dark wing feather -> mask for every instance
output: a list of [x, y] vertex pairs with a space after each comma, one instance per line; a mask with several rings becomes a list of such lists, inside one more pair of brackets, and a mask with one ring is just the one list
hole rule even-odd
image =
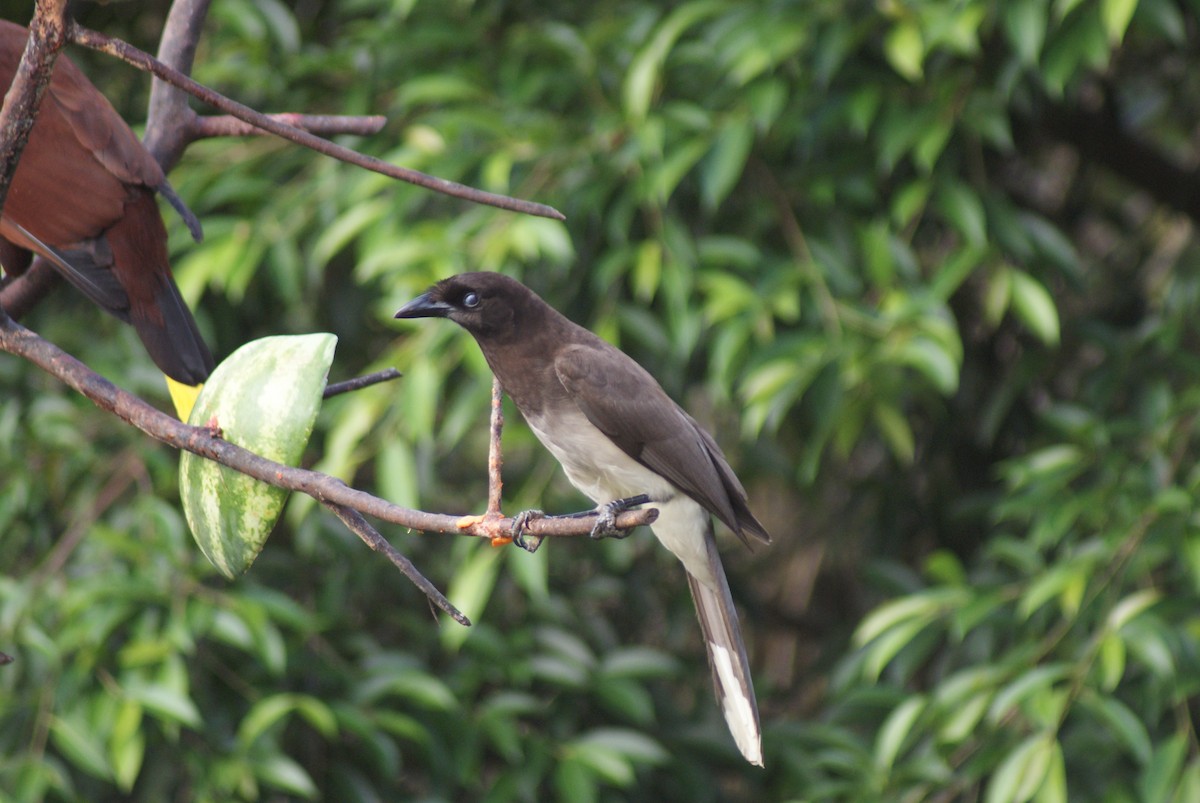
[[554, 364], [557, 376], [570, 397], [587, 419], [631, 457], [668, 480], [746, 540], [744, 529], [762, 540], [769, 540], [762, 526], [749, 514], [744, 492], [716, 443], [664, 391], [650, 374], [620, 350], [598, 339], [594, 343], [574, 344], [561, 348]]
[[59, 249], [46, 244], [22, 226], [12, 221], [6, 221], [0, 230], [17, 239], [21, 245], [41, 254], [57, 267], [64, 278], [100, 307], [128, 323], [130, 302], [128, 296], [111, 269], [113, 260], [112, 255], [102, 239], [89, 241], [79, 248], [69, 249]]

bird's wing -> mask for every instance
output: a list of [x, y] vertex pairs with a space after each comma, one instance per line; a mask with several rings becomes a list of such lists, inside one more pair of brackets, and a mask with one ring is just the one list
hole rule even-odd
[[652, 376], [621, 351], [602, 341], [596, 344], [572, 344], [561, 349], [554, 362], [556, 374], [569, 396], [588, 420], [632, 458], [669, 481], [741, 536], [742, 524], [739, 520], [729, 492], [744, 494], [739, 483], [731, 489], [726, 480], [732, 473], [716, 445], [677, 404], [670, 399]]
[[55, 248], [45, 243], [14, 220], [6, 219], [0, 222], [0, 235], [17, 245], [40, 254], [50, 261], [69, 282], [96, 304], [121, 319], [129, 321], [130, 299], [112, 271], [112, 256], [103, 240], [90, 241], [80, 248], [68, 250]]
[[63, 57], [56, 65], [47, 99], [56, 106], [77, 140], [106, 169], [122, 182], [156, 188], [163, 183], [164, 177], [160, 166], [108, 101], [73, 63]]

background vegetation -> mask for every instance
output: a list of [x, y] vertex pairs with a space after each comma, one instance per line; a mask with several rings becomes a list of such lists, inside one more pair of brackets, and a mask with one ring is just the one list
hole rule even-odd
[[[262, 334], [332, 331], [340, 337], [334, 379], [391, 364], [406, 372], [399, 384], [333, 400], [321, 414], [308, 463], [406, 505], [453, 513], [483, 509], [488, 373], [472, 342], [451, 325], [392, 323], [391, 312], [434, 280], [464, 269], [506, 270], [649, 366], [673, 395], [718, 432], [777, 543], [752, 555], [730, 543], [726, 559], [751, 645], [766, 730], [764, 771], [740, 761], [716, 711], [682, 573], [647, 534], [620, 543], [555, 543], [534, 556], [451, 538], [389, 533], [477, 622], [469, 632], [432, 616], [420, 595], [329, 517], [297, 498], [251, 573], [234, 584], [220, 579], [191, 542], [177, 504], [176, 454], [143, 439], [20, 361], [0, 358], [0, 648], [18, 660], [0, 670], [0, 798], [16, 800], [818, 800], [1200, 800], [1200, 616], [1197, 310], [1197, 13], [1193, 4], [1161, 0], [1009, 0], [613, 3], [217, 0], [195, 77], [263, 110], [389, 115], [383, 134], [349, 143], [398, 163], [559, 207], [566, 225], [455, 203], [263, 138], [197, 143], [170, 177], [206, 225], [200, 247], [170, 218], [177, 274], [219, 356]], [[129, 389], [163, 401], [159, 378], [132, 333], [63, 290], [25, 322]], [[585, 505], [514, 414], [506, 434], [507, 509], [575, 510]], [[165, 7], [123, 4], [79, 7], [82, 22], [154, 49]], [[144, 118], [146, 81], [92, 54], [74, 54], [132, 121]], [[27, 4], [7, 3], [6, 17], [29, 19]]]

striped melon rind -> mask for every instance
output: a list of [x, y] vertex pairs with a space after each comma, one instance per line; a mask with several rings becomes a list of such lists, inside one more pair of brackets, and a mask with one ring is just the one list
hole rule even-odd
[[[220, 364], [207, 380], [188, 419], [192, 426], [216, 424], [226, 440], [276, 462], [294, 466], [302, 456], [315, 423], [337, 339], [334, 334], [266, 337], [243, 345]], [[186, 521], [205, 556], [227, 577], [233, 578], [245, 572], [262, 549], [285, 504], [288, 493], [185, 451], [180, 460], [180, 490]]]

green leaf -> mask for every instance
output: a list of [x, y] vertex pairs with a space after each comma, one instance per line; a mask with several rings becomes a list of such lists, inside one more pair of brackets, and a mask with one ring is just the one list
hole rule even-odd
[[255, 774], [266, 783], [295, 795], [310, 799], [318, 798], [318, 790], [311, 777], [299, 764], [287, 756], [277, 753], [255, 762], [254, 766]]
[[1125, 597], [1114, 606], [1107, 617], [1107, 625], [1111, 630], [1116, 631], [1145, 611], [1160, 600], [1161, 594], [1156, 589], [1148, 588], [1133, 593]]
[[1042, 783], [1033, 798], [1034, 803], [1068, 803], [1068, 790], [1065, 760], [1061, 743], [1056, 738], [1052, 746], [1047, 769]]
[[724, 201], [742, 175], [754, 141], [754, 125], [752, 120], [744, 116], [737, 116], [727, 120], [718, 132], [716, 143], [708, 156], [700, 178], [703, 203], [709, 210], [715, 209]]
[[51, 740], [56, 748], [77, 768], [95, 777], [106, 780], [112, 777], [112, 772], [98, 734], [91, 726], [74, 717], [51, 716], [49, 719]]
[[123, 792], [127, 793], [133, 788], [141, 769], [145, 754], [145, 735], [142, 729], [143, 721], [142, 706], [131, 700], [127, 700], [122, 703], [114, 720], [108, 747], [114, 781]]
[[1171, 803], [1174, 797], [1173, 793], [1181, 776], [1181, 772], [1188, 750], [1188, 736], [1183, 733], [1176, 733], [1160, 743], [1138, 778], [1139, 800], [1145, 803]]
[[970, 245], [979, 246], [986, 242], [987, 234], [985, 209], [979, 194], [968, 185], [957, 181], [953, 181], [940, 188], [937, 198], [939, 209]]
[[1018, 318], [1046, 345], [1057, 345], [1060, 337], [1060, 327], [1057, 309], [1051, 296], [1044, 286], [1028, 274], [1014, 269], [1010, 273], [1012, 306]]
[[532, 554], [518, 548], [503, 550], [507, 575], [516, 583], [532, 604], [547, 604], [550, 598], [549, 577], [549, 551], [539, 551]]
[[377, 675], [361, 685], [358, 692], [364, 702], [375, 702], [386, 697], [395, 696], [414, 703], [434, 711], [453, 711], [458, 705], [458, 701], [445, 683], [432, 675], [416, 669], [400, 669]]
[[598, 671], [605, 676], [617, 678], [646, 678], [667, 677], [678, 671], [679, 664], [675, 657], [664, 651], [649, 647], [625, 647], [610, 650], [604, 654]]
[[928, 702], [923, 695], [916, 695], [908, 698], [891, 712], [880, 728], [876, 741], [874, 753], [876, 768], [884, 774], [890, 771], [905, 741], [908, 737], [918, 717], [926, 710]]
[[654, 722], [654, 708], [653, 699], [646, 687], [632, 680], [608, 677], [596, 679], [592, 684], [592, 688], [598, 699], [611, 711], [640, 726], [647, 726]]
[[1082, 695], [1080, 701], [1083, 709], [1098, 717], [1105, 732], [1113, 735], [1141, 767], [1145, 768], [1153, 757], [1153, 744], [1146, 726], [1138, 716], [1116, 697], [1089, 692]]
[[125, 689], [128, 697], [159, 718], [195, 728], [201, 727], [202, 719], [199, 709], [186, 693], [161, 684], [146, 685], [136, 684], [128, 684]]
[[581, 735], [571, 743], [573, 747], [581, 749], [585, 752], [600, 750], [610, 751], [614, 754], [627, 757], [635, 763], [648, 764], [661, 764], [669, 760], [670, 755], [659, 742], [637, 731], [621, 728], [595, 728]]
[[927, 621], [911, 620], [893, 627], [872, 641], [865, 649], [866, 657], [863, 663], [864, 676], [871, 681], [877, 680], [887, 666], [903, 648], [907, 646], [930, 625]]
[[957, 390], [959, 378], [959, 366], [955, 356], [950, 353], [939, 343], [925, 336], [917, 336], [906, 340], [901, 345], [897, 354], [898, 361], [915, 369], [927, 379], [937, 391], [949, 397]]
[[631, 63], [622, 88], [623, 104], [627, 114], [635, 120], [644, 119], [648, 113], [661, 72], [669, 54], [677, 39], [690, 27], [706, 17], [721, 12], [724, 8], [722, 3], [705, 0], [694, 0], [677, 8], [659, 25], [650, 41], [638, 52]]
[[1192, 760], [1188, 764], [1183, 773], [1177, 788], [1176, 801], [1191, 801], [1200, 800], [1200, 761]]
[[1046, 732], [1032, 734], [1010, 752], [997, 769], [987, 786], [985, 803], [1024, 803], [1037, 794], [1044, 782], [1056, 750], [1062, 751], [1053, 733]]
[[1049, 571], [1036, 577], [1029, 585], [1021, 596], [1017, 606], [1017, 612], [1019, 616], [1026, 619], [1055, 597], [1060, 595], [1064, 600], [1064, 611], [1068, 616], [1075, 613], [1065, 601], [1076, 596], [1073, 590], [1074, 585], [1086, 584], [1091, 568], [1090, 564], [1079, 562], [1057, 565]]
[[387, 214], [389, 207], [381, 198], [371, 201], [357, 203], [329, 224], [322, 232], [320, 237], [313, 246], [312, 258], [319, 264], [327, 263], [355, 237], [376, 224]]
[[909, 19], [898, 23], [889, 30], [884, 39], [884, 55], [894, 70], [909, 81], [917, 81], [922, 77], [925, 54], [925, 47], [921, 30], [916, 21]]
[[277, 723], [293, 713], [299, 713], [318, 731], [327, 738], [332, 738], [337, 732], [336, 717], [326, 704], [314, 697], [298, 694], [284, 693], [269, 696], [261, 699], [255, 703], [243, 718], [238, 728], [237, 739], [243, 749], [248, 749], [260, 736]]
[[[206, 382], [188, 420], [192, 426], [218, 425], [223, 439], [266, 458], [289, 465], [297, 465], [312, 432], [337, 340], [332, 333], [262, 338], [242, 346], [220, 364]], [[188, 526], [205, 556], [230, 580], [248, 569], [262, 549], [286, 502], [287, 492], [185, 451], [180, 458], [180, 493]]]
[[859, 646], [865, 645], [892, 629], [910, 620], [916, 619], [925, 622], [933, 621], [945, 612], [961, 605], [969, 595], [964, 590], [951, 588], [926, 591], [890, 601], [880, 606], [873, 611], [861, 622], [854, 635], [854, 643]]
[[1097, 665], [1100, 687], [1105, 691], [1111, 692], [1116, 689], [1124, 674], [1126, 663], [1126, 651], [1124, 643], [1120, 635], [1114, 632], [1110, 632], [1103, 636], [1098, 646]]
[[915, 452], [915, 439], [906, 419], [895, 407], [889, 404], [878, 404], [873, 409], [873, 418], [889, 447], [894, 457], [903, 464], [909, 464], [913, 461]]
[[1013, 709], [1032, 697], [1047, 690], [1070, 674], [1071, 667], [1063, 662], [1035, 667], [1021, 674], [997, 693], [989, 709], [988, 718], [991, 723], [998, 723], [1010, 715]]
[[556, 764], [554, 770], [554, 783], [558, 794], [558, 798], [566, 803], [593, 803], [599, 798], [594, 771], [586, 765], [579, 754], [571, 754]]
[[1101, 0], [1100, 13], [1103, 26], [1111, 44], [1115, 46], [1122, 41], [1138, 4], [1138, 0]]
[[[464, 539], [462, 546], [455, 550], [462, 557], [447, 590], [447, 598], [473, 622], [481, 621], [481, 617], [493, 590], [500, 566], [501, 550], [474, 539]], [[443, 627], [440, 633], [441, 641], [446, 648], [453, 650], [458, 649], [472, 633], [472, 629], [460, 627]]]
[[1008, 38], [1023, 65], [1032, 66], [1036, 64], [1044, 43], [1048, 19], [1046, 4], [1041, 0], [1011, 0], [1003, 5], [1003, 17]]

